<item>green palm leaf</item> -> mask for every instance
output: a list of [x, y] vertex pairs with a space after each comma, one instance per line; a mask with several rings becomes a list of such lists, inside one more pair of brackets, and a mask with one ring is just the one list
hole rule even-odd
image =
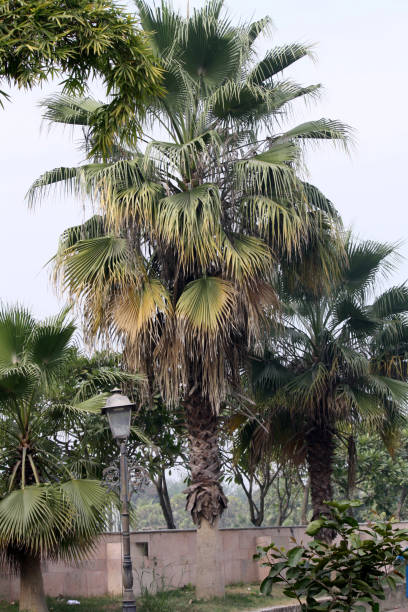
[[181, 36], [183, 31], [183, 26], [181, 17], [164, 4], [160, 7], [156, 7], [156, 11], [142, 0], [134, 0], [138, 10], [139, 17], [144, 30], [151, 33], [151, 44], [153, 49], [157, 56], [166, 57], [167, 54], [171, 53]]
[[84, 285], [92, 281], [103, 282], [114, 274], [118, 280], [125, 275], [125, 265], [128, 259], [128, 246], [125, 239], [112, 236], [103, 236], [86, 240], [82, 240], [75, 244], [66, 255], [64, 255], [65, 284], [74, 293], [78, 291]]
[[75, 325], [71, 322], [66, 322], [50, 321], [37, 326], [32, 335], [30, 343], [30, 357], [33, 362], [39, 366], [43, 372], [49, 374], [54, 370], [59, 368], [66, 359], [67, 352], [70, 350], [69, 345], [75, 331]]
[[329, 140], [335, 143], [339, 143], [346, 147], [350, 140], [352, 131], [349, 126], [336, 120], [327, 119], [323, 119], [307, 122], [299, 125], [284, 133], [281, 138], [285, 140], [298, 139]]
[[281, 47], [277, 47], [268, 52], [264, 59], [260, 62], [252, 69], [248, 79], [256, 84], [264, 83], [289, 66], [300, 59], [306, 56], [312, 57], [311, 47], [299, 44], [298, 42], [293, 44], [285, 45]]
[[176, 246], [182, 265], [186, 266], [193, 265], [196, 259], [204, 267], [216, 256], [217, 252], [221, 203], [217, 186], [210, 184], [204, 184], [187, 191], [163, 198], [159, 203], [157, 218], [157, 230], [161, 238], [166, 242]]
[[370, 309], [374, 316], [384, 318], [408, 312], [408, 287], [404, 284], [399, 286], [393, 287], [382, 293], [373, 303]]
[[35, 322], [32, 316], [27, 309], [18, 306], [12, 307], [2, 306], [0, 310], [0, 365], [5, 366], [17, 365], [22, 361], [25, 348], [35, 326]]
[[47, 485], [28, 487], [14, 491], [0, 501], [0, 542], [2, 548], [8, 547], [23, 548], [35, 554], [41, 553], [48, 554], [56, 548], [59, 536], [67, 530], [69, 525], [69, 514], [66, 508], [61, 504], [61, 496], [57, 490]]
[[233, 324], [234, 307], [237, 295], [237, 291], [232, 283], [217, 277], [204, 277], [189, 283], [180, 297], [177, 303], [176, 312], [179, 318], [186, 321], [189, 328], [198, 335], [203, 334], [207, 334], [214, 335], [225, 329], [225, 326]]
[[246, 29], [249, 44], [251, 47], [260, 34], [267, 34], [270, 30], [273, 22], [269, 16], [260, 19], [256, 21], [251, 23]]
[[360, 243], [354, 242], [350, 239], [346, 246], [348, 264], [344, 273], [348, 289], [365, 296], [367, 292], [372, 286], [376, 277], [382, 275], [385, 277], [394, 269], [394, 263], [397, 253], [395, 245], [370, 241], [365, 241]]
[[103, 104], [91, 98], [80, 98], [62, 94], [49, 97], [42, 101], [41, 106], [45, 107], [44, 119], [52, 123], [59, 123], [86, 126], [90, 126], [91, 122], [92, 114], [102, 107]]
[[227, 19], [220, 18], [220, 13], [223, 3], [216, 0], [211, 0], [200, 10], [194, 10], [193, 14], [186, 24], [185, 33], [180, 45], [183, 61], [183, 69], [207, 91], [222, 84], [226, 80], [234, 75], [240, 63], [240, 43], [235, 30]]

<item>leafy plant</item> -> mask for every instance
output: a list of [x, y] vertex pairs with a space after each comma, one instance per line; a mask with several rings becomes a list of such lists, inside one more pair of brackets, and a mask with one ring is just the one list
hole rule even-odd
[[76, 460], [73, 466], [70, 441], [72, 420], [71, 415], [77, 416], [85, 411], [99, 412], [106, 399], [106, 394], [91, 395], [105, 379], [123, 380], [116, 372], [107, 370], [94, 377], [76, 377], [72, 380], [71, 398], [64, 395], [60, 379], [67, 372], [73, 356], [72, 339], [75, 329], [73, 322], [67, 319], [67, 312], [39, 323], [24, 308], [3, 306], [0, 310], [0, 567], [6, 566], [18, 569], [20, 574], [20, 609], [32, 612], [47, 612], [40, 562], [46, 558], [76, 561], [92, 550], [96, 538], [105, 528], [113, 500], [98, 480], [83, 478], [84, 474], [78, 472]]
[[[85, 0], [3, 0], [0, 7], [1, 35], [0, 46], [0, 85], [5, 81], [20, 88], [30, 89], [57, 75], [64, 76], [63, 86], [66, 93], [83, 94], [87, 89], [87, 80], [96, 76], [102, 77], [106, 92], [112, 98], [108, 103], [97, 108], [88, 105], [88, 111], [92, 111], [91, 128], [93, 139], [92, 153], [105, 154], [111, 149], [116, 137], [126, 123], [126, 133], [128, 140], [133, 141], [141, 129], [137, 118], [146, 106], [150, 97], [162, 93], [160, 82], [162, 73], [153, 56], [147, 35], [138, 29], [136, 20], [119, 8], [110, 0], [95, 0], [91, 3]], [[10, 98], [5, 91], [0, 90], [0, 106], [3, 98]], [[71, 123], [76, 123], [75, 118], [71, 117]]]
[[403, 576], [394, 566], [404, 558], [408, 560], [408, 552], [405, 552], [405, 544], [408, 539], [408, 531], [394, 528], [392, 521], [377, 520], [361, 527], [349, 513], [352, 507], [360, 505], [359, 502], [329, 502], [333, 518], [322, 517], [311, 522], [306, 531], [307, 535], [314, 536], [323, 528], [333, 530], [337, 537], [332, 544], [316, 539], [306, 545], [297, 545], [285, 552], [274, 544], [262, 549], [256, 558], [266, 558], [264, 565], [271, 567], [269, 573], [260, 586], [263, 594], [270, 594], [274, 584], [285, 584], [284, 594], [299, 601], [302, 610], [309, 611], [353, 610], [358, 612], [366, 610], [364, 603], [368, 604], [374, 612], [380, 612], [378, 600], [385, 600], [385, 586], [394, 589]]

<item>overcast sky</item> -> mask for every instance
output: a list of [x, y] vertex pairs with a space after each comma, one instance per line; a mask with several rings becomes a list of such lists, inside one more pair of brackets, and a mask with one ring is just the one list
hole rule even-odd
[[[406, 144], [408, 140], [407, 103], [408, 85], [406, 44], [408, 27], [408, 0], [282, 0], [275, 2], [264, 0], [231, 0], [227, 4], [235, 21], [257, 18], [269, 14], [275, 25], [272, 40], [262, 42], [261, 52], [275, 44], [297, 41], [315, 43], [316, 63], [304, 58], [290, 74], [303, 84], [322, 83], [325, 88], [321, 100], [309, 108], [299, 108], [296, 121], [322, 117], [341, 119], [356, 129], [356, 146], [350, 157], [326, 145], [308, 155], [310, 178], [336, 205], [347, 225], [351, 225], [361, 237], [387, 241], [405, 240], [407, 235], [407, 183]], [[41, 126], [41, 112], [38, 107], [39, 99], [58, 89], [56, 82], [42, 91], [12, 92], [12, 100], [0, 113], [2, 143], [1, 152], [0, 297], [2, 301], [24, 303], [39, 317], [55, 313], [61, 305], [53, 291], [45, 265], [55, 252], [59, 235], [67, 227], [81, 221], [84, 214], [83, 203], [56, 196], [48, 198], [37, 211], [28, 211], [24, 196], [31, 183], [44, 171], [62, 165], [74, 165], [82, 160], [70, 132], [54, 128], [51, 132]], [[403, 260], [395, 280], [401, 282], [408, 277], [408, 262]], [[187, 1], [173, 2], [185, 12]], [[408, 257], [408, 245], [403, 243], [401, 250]], [[190, 6], [200, 6], [202, 2], [190, 2]]]

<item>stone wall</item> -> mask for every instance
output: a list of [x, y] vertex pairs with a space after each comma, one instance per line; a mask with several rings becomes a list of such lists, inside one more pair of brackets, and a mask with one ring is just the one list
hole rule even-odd
[[[178, 587], [195, 583], [195, 530], [163, 530], [157, 531], [136, 532], [131, 534], [131, 547], [134, 570], [134, 589], [136, 594], [140, 592], [141, 584], [153, 589], [158, 588]], [[49, 562], [42, 564], [46, 593], [52, 596], [59, 595], [77, 597], [96, 596], [109, 593], [116, 594], [121, 593], [121, 542], [119, 534], [106, 534], [98, 540], [92, 556], [78, 565]], [[263, 546], [273, 540], [278, 546], [291, 547], [291, 537], [299, 541], [308, 539], [304, 532], [305, 527], [296, 527], [232, 529], [221, 529], [222, 552], [225, 569], [226, 583], [255, 582], [262, 578], [265, 568], [261, 568], [252, 558], [258, 545]], [[14, 600], [18, 598], [18, 581], [17, 577], [2, 575], [0, 579], [0, 599]], [[408, 522], [400, 525], [408, 528]]]

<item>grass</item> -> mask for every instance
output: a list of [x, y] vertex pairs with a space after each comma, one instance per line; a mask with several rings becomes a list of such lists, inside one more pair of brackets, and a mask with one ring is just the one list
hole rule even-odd
[[[137, 600], [137, 612], [237, 612], [245, 610], [256, 610], [271, 605], [276, 605], [289, 602], [279, 589], [275, 591], [273, 597], [261, 596], [258, 585], [237, 585], [227, 587], [225, 600], [215, 599], [208, 601], [194, 601], [194, 588], [186, 587], [171, 591], [161, 592], [154, 596], [148, 594]], [[123, 609], [119, 598], [79, 598], [81, 606], [67, 605], [65, 598], [61, 601], [49, 598], [49, 612], [119, 612]], [[0, 601], [0, 612], [17, 612], [19, 603], [10, 604]]]

